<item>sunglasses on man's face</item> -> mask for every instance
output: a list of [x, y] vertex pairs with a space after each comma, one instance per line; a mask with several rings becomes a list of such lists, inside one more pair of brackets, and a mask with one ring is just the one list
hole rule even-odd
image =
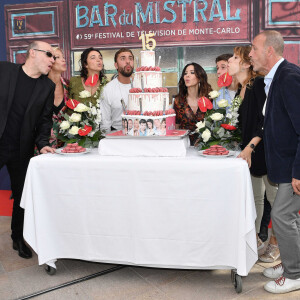
[[56, 57], [49, 51], [47, 51], [39, 49], [34, 49], [32, 50], [43, 52], [49, 57], [51, 58], [52, 56], [55, 61], [56, 59]]

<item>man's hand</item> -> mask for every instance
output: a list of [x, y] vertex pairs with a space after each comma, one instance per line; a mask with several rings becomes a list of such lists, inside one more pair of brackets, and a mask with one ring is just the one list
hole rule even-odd
[[292, 186], [295, 193], [300, 196], [300, 180], [293, 178], [292, 181]]
[[53, 153], [51, 154], [55, 153], [55, 149], [54, 149], [49, 146], [47, 146], [43, 147], [40, 151], [41, 154]]

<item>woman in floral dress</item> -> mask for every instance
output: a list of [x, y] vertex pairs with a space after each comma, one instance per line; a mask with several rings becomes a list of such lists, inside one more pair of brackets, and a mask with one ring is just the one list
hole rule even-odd
[[[95, 105], [105, 84], [107, 83], [106, 76], [104, 75], [103, 62], [103, 58], [101, 53], [99, 50], [92, 48], [87, 48], [81, 55], [80, 63], [81, 65], [80, 76], [75, 76], [70, 79], [69, 90], [69, 97], [78, 101], [90, 107], [90, 104]], [[88, 78], [92, 78], [92, 80], [88, 80], [93, 84], [87, 83]]]
[[[176, 128], [183, 129], [187, 129], [195, 132], [196, 127], [196, 123], [203, 120], [205, 113], [201, 112], [198, 106], [198, 99], [203, 96], [208, 97], [208, 93], [212, 91], [211, 85], [207, 82], [207, 75], [203, 68], [199, 64], [195, 63], [190, 63], [185, 66], [182, 73], [181, 77], [179, 81], [179, 92], [176, 96], [174, 104], [174, 108], [176, 113]], [[194, 135], [190, 135], [190, 139], [191, 145], [195, 144], [197, 138], [197, 134], [192, 134]]]

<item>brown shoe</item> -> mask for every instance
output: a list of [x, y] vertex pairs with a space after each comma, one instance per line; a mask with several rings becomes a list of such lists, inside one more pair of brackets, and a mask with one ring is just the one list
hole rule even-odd
[[280, 252], [278, 246], [279, 245], [274, 245], [269, 243], [264, 254], [259, 257], [259, 260], [263, 262], [270, 263], [271, 263], [277, 260], [280, 256]]

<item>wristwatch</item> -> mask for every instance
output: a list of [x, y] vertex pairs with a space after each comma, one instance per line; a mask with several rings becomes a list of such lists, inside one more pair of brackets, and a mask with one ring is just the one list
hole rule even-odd
[[248, 145], [253, 151], [251, 152], [255, 152], [254, 149], [255, 149], [255, 145], [252, 143]]

